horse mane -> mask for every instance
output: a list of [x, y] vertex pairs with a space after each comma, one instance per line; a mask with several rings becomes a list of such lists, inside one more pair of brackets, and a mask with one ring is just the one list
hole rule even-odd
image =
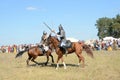
[[52, 38], [59, 42], [60, 42], [58, 38], [55, 36], [49, 36]]
[[58, 38], [55, 36], [50, 36], [54, 38], [58, 41], [59, 42], [60, 42]]

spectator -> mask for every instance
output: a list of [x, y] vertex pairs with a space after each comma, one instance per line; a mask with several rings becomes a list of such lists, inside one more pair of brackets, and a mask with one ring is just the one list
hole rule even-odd
[[113, 40], [113, 50], [117, 50], [117, 41], [115, 40]]

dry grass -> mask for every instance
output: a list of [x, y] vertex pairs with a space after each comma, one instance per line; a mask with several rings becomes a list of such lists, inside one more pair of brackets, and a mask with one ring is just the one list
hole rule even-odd
[[[120, 51], [109, 51], [111, 52], [105, 51], [95, 51], [94, 53], [95, 59], [93, 59], [88, 56], [87, 56], [85, 52], [83, 52], [83, 56], [85, 57], [85, 64], [86, 64], [85, 68], [82, 68], [80, 65], [79, 67], [77, 66], [78, 60], [77, 56], [75, 54], [71, 54], [66, 57], [64, 55], [64, 59], [67, 65], [67, 69], [65, 71], [63, 67], [62, 65], [57, 71], [54, 66], [49, 66], [51, 65], [46, 66], [36, 65], [35, 67], [34, 63], [31, 62], [30, 64], [34, 66], [27, 67], [26, 64], [27, 55], [25, 52], [21, 58], [15, 59], [15, 54], [1, 53], [0, 56], [0, 80], [120, 80]], [[46, 57], [39, 57], [35, 60], [39, 62], [44, 62], [46, 61]], [[53, 53], [55, 61], [56, 61], [57, 55]], [[50, 61], [48, 62], [51, 62], [51, 58]]]

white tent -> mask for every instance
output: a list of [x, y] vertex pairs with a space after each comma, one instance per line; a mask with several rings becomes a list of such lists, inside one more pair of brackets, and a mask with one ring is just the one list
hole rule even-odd
[[117, 39], [113, 37], [106, 37], [102, 39], [105, 41], [112, 40], [112, 41]]
[[67, 38], [67, 40], [70, 40], [72, 42], [78, 42], [80, 40], [73, 38]]

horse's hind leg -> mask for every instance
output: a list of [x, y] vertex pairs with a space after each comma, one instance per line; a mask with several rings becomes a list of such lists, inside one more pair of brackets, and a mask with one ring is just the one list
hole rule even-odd
[[79, 64], [82, 60], [82, 67], [84, 67], [84, 57], [80, 54], [78, 55], [79, 59]]
[[79, 60], [78, 67], [80, 65], [81, 61], [81, 59], [79, 55], [77, 55], [77, 56]]

